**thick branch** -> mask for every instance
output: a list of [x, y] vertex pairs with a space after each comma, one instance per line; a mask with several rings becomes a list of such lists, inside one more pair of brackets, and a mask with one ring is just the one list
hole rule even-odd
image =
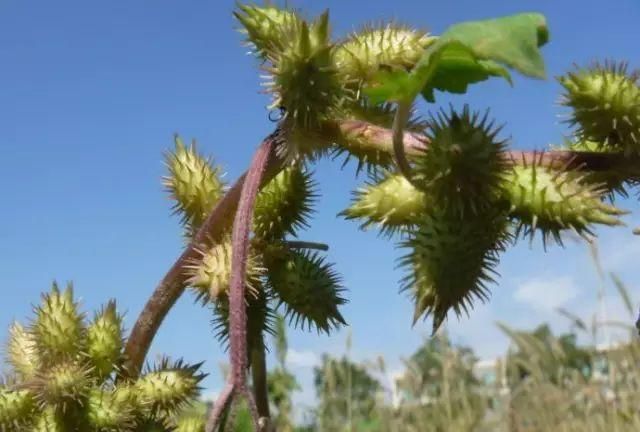
[[[260, 418], [254, 397], [247, 387], [248, 354], [247, 349], [247, 313], [245, 301], [246, 279], [246, 269], [250, 246], [249, 237], [256, 198], [271, 155], [277, 153], [277, 147], [280, 143], [279, 130], [267, 138], [258, 149], [253, 159], [249, 170], [246, 175], [233, 225], [232, 236], [232, 247], [231, 274], [229, 286], [229, 330], [231, 370], [229, 377], [230, 393], [225, 393], [215, 404], [220, 407], [228, 407], [229, 399], [235, 396], [244, 396], [250, 409], [256, 431], [261, 431]], [[225, 410], [222, 408], [213, 412], [207, 424], [207, 432], [213, 432], [220, 422], [221, 418], [217, 413]]]
[[[640, 156], [626, 156], [621, 153], [579, 152], [564, 150], [536, 151], [521, 151], [513, 150], [505, 152], [505, 158], [515, 164], [529, 164], [535, 161], [543, 165], [556, 168], [575, 169], [593, 171], [627, 170], [631, 174], [640, 175]], [[346, 120], [336, 123], [337, 130], [345, 137], [351, 137], [358, 140], [358, 144], [361, 148], [365, 145], [371, 150], [382, 151], [394, 155], [392, 130], [363, 121], [355, 120]], [[409, 156], [417, 156], [428, 147], [429, 141], [427, 137], [421, 134], [405, 131], [403, 139], [405, 154]]]

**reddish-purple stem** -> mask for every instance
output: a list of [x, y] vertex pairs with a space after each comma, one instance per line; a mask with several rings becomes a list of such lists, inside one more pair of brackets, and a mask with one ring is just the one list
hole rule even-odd
[[246, 397], [256, 430], [259, 430], [260, 421], [253, 395], [248, 389], [246, 384], [248, 364], [247, 339], [247, 316], [245, 298], [245, 284], [246, 268], [249, 251], [249, 236], [254, 206], [261, 182], [271, 154], [275, 151], [278, 141], [279, 130], [277, 131], [262, 143], [255, 154], [250, 167], [246, 175], [233, 225], [232, 238], [232, 253], [231, 274], [229, 290], [229, 324], [230, 356], [231, 368], [228, 386], [218, 400], [207, 424], [207, 432], [213, 432], [218, 425], [222, 417], [222, 413], [234, 396], [238, 395]]

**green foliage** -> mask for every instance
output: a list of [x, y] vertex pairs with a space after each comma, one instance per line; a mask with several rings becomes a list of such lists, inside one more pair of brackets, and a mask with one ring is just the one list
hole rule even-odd
[[172, 364], [164, 360], [135, 381], [114, 381], [115, 375], [123, 369], [122, 318], [117, 314], [115, 302], [111, 301], [97, 312], [91, 323], [86, 323], [73, 296], [71, 284], [62, 292], [54, 282], [50, 292], [42, 296], [42, 304], [35, 308], [35, 320], [27, 330], [16, 322], [11, 327], [7, 344], [8, 361], [14, 370], [8, 372], [13, 378], [0, 388], [0, 432], [52, 431], [71, 432], [89, 431], [102, 432], [136, 432], [152, 430], [152, 424], [162, 432], [173, 430], [173, 414], [190, 403], [198, 395], [198, 385], [205, 375], [198, 373], [199, 365], [191, 366], [178, 362]]
[[276, 412], [272, 419], [275, 430], [285, 432], [293, 432], [292, 411], [293, 407], [292, 398], [292, 393], [301, 389], [294, 375], [287, 370], [286, 363], [287, 348], [286, 327], [286, 322], [283, 316], [279, 315], [276, 319], [274, 336], [275, 352], [278, 362], [276, 368], [269, 372], [267, 378], [268, 392], [270, 401]]
[[364, 366], [353, 362], [346, 357], [334, 358], [323, 355], [320, 365], [314, 368], [314, 384], [318, 400], [317, 417], [317, 430], [334, 431], [340, 431], [353, 429], [362, 430], [353, 426], [374, 418], [377, 404], [377, 393], [382, 389], [381, 385], [367, 370]]
[[412, 101], [419, 92], [429, 101], [434, 101], [433, 89], [455, 93], [465, 93], [468, 85], [485, 80], [492, 76], [501, 76], [511, 80], [505, 66], [516, 70], [527, 76], [541, 78], [545, 76], [544, 65], [538, 48], [548, 42], [548, 32], [544, 16], [537, 14], [520, 14], [512, 16], [489, 20], [461, 23], [452, 26], [440, 36], [437, 42], [428, 47], [411, 72], [399, 71], [380, 73], [376, 85], [367, 90], [368, 95], [378, 101]]

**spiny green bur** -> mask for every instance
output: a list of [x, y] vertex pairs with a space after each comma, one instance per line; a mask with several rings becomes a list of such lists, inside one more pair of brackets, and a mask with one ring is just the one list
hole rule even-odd
[[502, 154], [506, 147], [506, 141], [497, 139], [500, 128], [495, 128], [488, 118], [488, 111], [481, 117], [479, 113], [472, 113], [466, 104], [460, 114], [454, 111], [447, 113], [442, 110], [437, 117], [432, 117], [427, 130], [429, 144], [423, 153], [415, 158], [416, 170], [416, 181], [438, 206], [446, 207], [455, 213], [474, 212], [493, 206], [499, 193], [504, 170], [506, 165]]
[[369, 81], [381, 67], [409, 69], [419, 60], [425, 49], [435, 42], [436, 38], [428, 35], [428, 33], [415, 30], [396, 24], [387, 24], [383, 26], [369, 26], [353, 34], [341, 43], [336, 49], [335, 57], [339, 70], [350, 79], [357, 80], [356, 84], [360, 85], [362, 81]]
[[187, 148], [180, 137], [175, 135], [175, 149], [164, 157], [169, 173], [164, 179], [164, 185], [174, 201], [174, 212], [182, 215], [182, 222], [185, 227], [187, 238], [191, 238], [213, 207], [222, 197], [224, 190], [224, 184], [221, 179], [221, 171], [219, 167], [214, 167], [211, 160], [204, 157], [197, 150], [195, 141]]
[[115, 301], [111, 301], [102, 310], [97, 313], [87, 329], [87, 354], [94, 367], [93, 373], [101, 379], [108, 377], [114, 371], [114, 365], [120, 365], [123, 346], [123, 338], [122, 317], [117, 314]]
[[596, 65], [587, 69], [581, 69], [558, 78], [565, 90], [562, 103], [572, 109], [572, 114], [568, 122], [577, 129], [576, 133], [580, 138], [593, 141], [609, 149], [623, 151], [627, 154], [640, 154], [640, 88], [637, 83], [640, 76], [637, 72], [628, 73], [626, 64], [608, 63], [604, 65]]
[[35, 308], [35, 318], [32, 325], [26, 328], [15, 322], [11, 327], [7, 347], [7, 360], [11, 368], [6, 385], [0, 387], [0, 432], [60, 431], [65, 432], [135, 432], [147, 430], [144, 426], [153, 422], [164, 425], [161, 431], [168, 432], [175, 427], [173, 419], [177, 412], [197, 397], [200, 383], [204, 376], [198, 372], [200, 365], [190, 366], [181, 362], [171, 363], [166, 359], [134, 381], [115, 383], [115, 374], [122, 369], [123, 352], [122, 319], [117, 313], [115, 303], [111, 301], [97, 313], [90, 323], [86, 324], [73, 295], [73, 291], [70, 285], [62, 292], [55, 283], [50, 292], [42, 296], [42, 304]]
[[[189, 277], [187, 283], [194, 289], [197, 299], [206, 304], [212, 300], [228, 295], [229, 286], [231, 274], [231, 268], [232, 250], [230, 238], [226, 238], [219, 243], [211, 247], [205, 252], [200, 251], [200, 258], [198, 258], [186, 267], [186, 272]], [[247, 265], [247, 287], [248, 291], [251, 295], [255, 296], [260, 276], [265, 272], [260, 263], [260, 256], [254, 252], [250, 256]]]
[[286, 235], [296, 236], [299, 230], [308, 227], [306, 220], [312, 214], [312, 206], [317, 196], [315, 183], [309, 172], [298, 166], [292, 166], [284, 169], [260, 191], [255, 204], [253, 230], [256, 237], [261, 240], [270, 241], [281, 238]]
[[506, 214], [492, 209], [471, 216], [448, 212], [441, 208], [434, 208], [428, 212], [420, 225], [401, 245], [409, 251], [399, 262], [409, 273], [403, 280], [403, 289], [411, 294], [415, 302], [414, 323], [422, 317], [433, 316], [433, 333], [437, 330], [451, 308], [458, 315], [469, 310], [474, 300], [478, 299], [483, 301], [489, 298], [487, 283], [493, 282], [492, 275], [498, 262], [498, 254], [504, 250], [509, 239], [506, 229], [507, 223]]
[[619, 218], [624, 212], [602, 201], [602, 191], [584, 181], [583, 175], [574, 171], [555, 170], [535, 164], [515, 166], [507, 172], [504, 189], [506, 198], [510, 204], [510, 214], [517, 218], [517, 232], [533, 237], [537, 230], [541, 233], [545, 241], [550, 237], [560, 242], [560, 235], [563, 230], [570, 229], [583, 236], [592, 234], [591, 224], [599, 224], [613, 226], [622, 224]]
[[428, 207], [427, 195], [413, 186], [404, 176], [396, 174], [387, 174], [387, 175], [366, 185], [355, 192], [352, 205], [341, 213], [346, 219], [363, 219], [362, 228], [366, 228], [374, 224], [379, 225], [383, 232], [392, 233], [407, 227], [420, 223]]
[[340, 278], [329, 263], [316, 252], [298, 252], [293, 251], [283, 254], [267, 263], [269, 286], [277, 296], [284, 307], [290, 320], [294, 322], [296, 326], [306, 327], [310, 329], [312, 324], [318, 329], [328, 333], [333, 328], [346, 323], [337, 308], [347, 301], [341, 296], [343, 289], [340, 283]]

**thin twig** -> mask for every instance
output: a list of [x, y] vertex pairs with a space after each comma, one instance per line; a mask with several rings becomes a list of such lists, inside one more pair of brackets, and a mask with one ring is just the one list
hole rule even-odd
[[392, 132], [393, 151], [398, 168], [402, 175], [412, 184], [418, 188], [420, 187], [414, 180], [413, 171], [407, 157], [405, 148], [404, 129], [410, 115], [411, 103], [399, 102], [397, 108], [393, 121]]

